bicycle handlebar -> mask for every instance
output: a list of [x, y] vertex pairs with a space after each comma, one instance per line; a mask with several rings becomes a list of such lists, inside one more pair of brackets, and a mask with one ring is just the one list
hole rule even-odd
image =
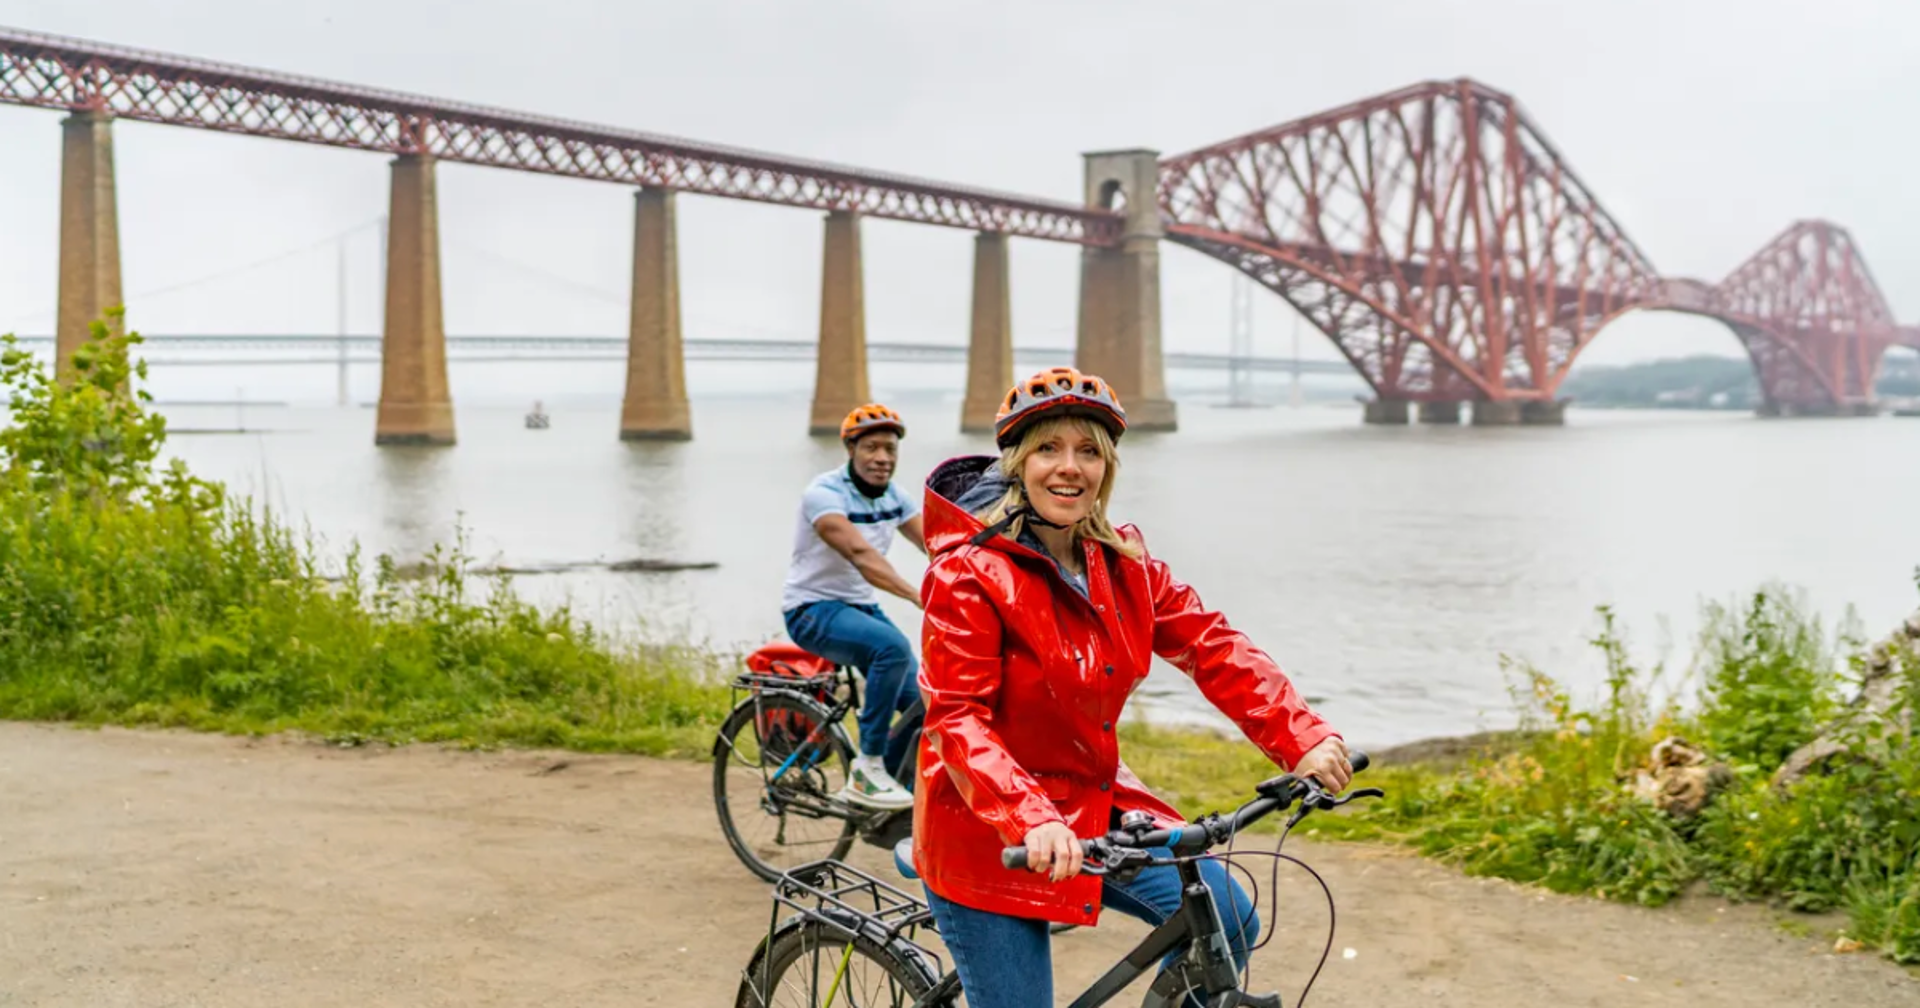
[[[1261, 796], [1243, 805], [1229, 817], [1205, 816], [1199, 821], [1172, 828], [1133, 832], [1115, 830], [1101, 837], [1080, 840], [1084, 858], [1103, 861], [1115, 849], [1141, 850], [1167, 846], [1176, 857], [1200, 854], [1276, 811], [1317, 795], [1324, 796], [1331, 805], [1345, 802], [1333, 799], [1314, 778], [1296, 778], [1288, 774], [1262, 783], [1256, 790]], [[1023, 845], [1002, 848], [1001, 862], [1009, 870], [1025, 870], [1028, 866], [1028, 848]], [[1365, 752], [1355, 751], [1349, 757], [1355, 775], [1369, 768], [1370, 760]]]

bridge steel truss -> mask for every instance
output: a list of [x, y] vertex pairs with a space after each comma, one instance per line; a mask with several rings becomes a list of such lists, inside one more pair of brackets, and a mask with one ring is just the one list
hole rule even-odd
[[[1898, 326], [1848, 232], [1822, 220], [1797, 222], [1718, 284], [1663, 277], [1510, 95], [1471, 80], [1423, 83], [1159, 161], [1157, 205], [1165, 237], [1233, 265], [1290, 302], [1329, 338], [1384, 402], [1552, 404], [1577, 356], [1610, 321], [1631, 310], [1673, 310], [1716, 317], [1730, 326], [1752, 356], [1768, 408], [1781, 413], [1871, 410], [1873, 383], [1887, 347], [1920, 345], [1920, 329]], [[0, 102], [633, 185], [652, 192], [686, 192], [1114, 249], [1130, 238], [1123, 213], [1072, 204], [68, 38], [0, 28]], [[833, 351], [851, 360], [863, 336]]]
[[1417, 401], [1550, 399], [1577, 353], [1609, 318], [1659, 291], [1659, 273], [1508, 95], [1465, 80], [1415, 86], [1163, 160], [1160, 199], [1171, 239], [1228, 262], [1284, 297], [1326, 334], [1383, 398]]
[[[379, 359], [383, 338], [371, 335], [303, 335], [143, 335], [135, 355], [153, 364], [172, 366], [298, 366], [376, 363]], [[542, 335], [450, 336], [446, 337], [450, 362], [532, 362], [620, 360], [628, 353], [626, 337], [594, 335], [562, 336]], [[816, 360], [818, 344], [811, 340], [691, 338], [684, 341], [687, 360], [751, 362], [799, 362]], [[1340, 361], [1173, 352], [1166, 354], [1167, 367], [1176, 370], [1290, 374], [1351, 375], [1351, 368]], [[970, 348], [962, 345], [868, 342], [868, 357], [872, 362], [955, 365], [967, 363]], [[1014, 347], [1014, 358], [1043, 368], [1073, 359], [1071, 347]], [[52, 337], [24, 336], [17, 339], [27, 349], [52, 348]]]
[[1902, 333], [1846, 230], [1821, 220], [1796, 223], [1718, 284], [1663, 278], [1511, 96], [1468, 79], [1418, 85], [1162, 160], [1159, 199], [1169, 238], [1236, 267], [1291, 302], [1338, 347], [1384, 401], [1551, 401], [1581, 350], [1612, 320], [1631, 310], [1673, 310], [1716, 317], [1732, 328], [1753, 359], [1768, 410], [1783, 412], [1842, 412], [1867, 406], [1881, 355]]
[[1743, 263], [1716, 287], [1713, 314], [1734, 329], [1752, 354], [1770, 408], [1783, 411], [1863, 411], [1871, 408], [1874, 387], [1886, 349], [1900, 341], [1901, 328], [1848, 231], [1824, 220], [1794, 223]]
[[396, 154], [429, 155], [437, 159], [716, 196], [1097, 246], [1119, 241], [1120, 215], [1075, 205], [665, 136], [618, 129], [44, 34], [0, 29], [0, 103], [102, 112], [121, 118]]

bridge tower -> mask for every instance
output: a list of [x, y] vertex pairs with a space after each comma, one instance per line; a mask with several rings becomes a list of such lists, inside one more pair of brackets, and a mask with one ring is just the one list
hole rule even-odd
[[447, 372], [438, 233], [435, 159], [428, 155], [403, 153], [392, 160], [381, 378], [375, 437], [376, 445], [453, 444], [456, 439]]
[[1125, 217], [1121, 241], [1116, 246], [1083, 248], [1075, 367], [1104, 377], [1120, 396], [1132, 429], [1170, 431], [1177, 429], [1176, 407], [1166, 394], [1161, 332], [1159, 246], [1164, 234], [1157, 197], [1160, 170], [1158, 151], [1126, 150], [1084, 154], [1087, 205], [1123, 213]]
[[870, 401], [864, 318], [863, 269], [859, 214], [835, 209], [825, 216], [819, 340], [816, 359], [816, 379], [809, 429], [811, 436], [837, 435], [843, 418], [855, 407]]
[[619, 434], [623, 440], [688, 440], [693, 436], [686, 387], [677, 262], [676, 200], [672, 190], [645, 187], [636, 193], [636, 203], [627, 370]]
[[56, 329], [56, 374], [65, 374], [76, 349], [88, 342], [91, 323], [102, 318], [107, 309], [123, 306], [118, 236], [115, 179], [110, 115], [96, 111], [76, 111], [63, 122], [58, 298]]
[[967, 380], [960, 427], [964, 433], [991, 433], [1002, 398], [1015, 382], [1013, 371], [1010, 308], [1008, 242], [1006, 234], [983, 232], [976, 235], [970, 334], [967, 359]]

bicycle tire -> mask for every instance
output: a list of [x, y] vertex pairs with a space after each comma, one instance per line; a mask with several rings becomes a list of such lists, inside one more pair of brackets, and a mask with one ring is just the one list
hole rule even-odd
[[[801, 740], [814, 726], [828, 721], [828, 710], [798, 694], [767, 692], [739, 703], [723, 724], [714, 746], [713, 794], [722, 832], [737, 858], [758, 877], [769, 882], [777, 881], [785, 871], [804, 863], [827, 858], [843, 860], [851, 848], [856, 834], [856, 823], [838, 816], [808, 816], [793, 811], [774, 816], [759, 805], [765, 794], [764, 774], [770, 754], [784, 759], [797, 739], [789, 737], [798, 728]], [[838, 834], [791, 847], [794, 857], [772, 860], [755, 851], [759, 845], [745, 837], [729, 803], [729, 770], [758, 765], [763, 778], [758, 790], [750, 794], [759, 815], [778, 822], [773, 847], [788, 849], [782, 837], [790, 819], [819, 821], [831, 817], [841, 822]], [[851, 767], [852, 745], [839, 725], [831, 725], [824, 739], [830, 751], [828, 757], [844, 784]], [[826, 773], [808, 770], [794, 791], [804, 800], [830, 797], [834, 789]], [[758, 757], [748, 755], [736, 763], [743, 731], [748, 733]], [[775, 737], [761, 738], [760, 724], [769, 722], [775, 725]]]
[[[735, 1008], [835, 1008], [847, 1004], [885, 1008], [907, 1008], [919, 1002], [940, 980], [924, 962], [873, 940], [864, 934], [849, 935], [847, 931], [813, 918], [779, 933], [745, 971], [736, 997]], [[863, 967], [871, 963], [885, 981], [878, 999], [871, 996], [873, 973]], [[814, 953], [805, 976], [788, 976], [808, 961], [809, 953]], [[944, 997], [927, 1005], [951, 1008], [953, 1001]], [[861, 991], [863, 996], [857, 998], [850, 992]]]

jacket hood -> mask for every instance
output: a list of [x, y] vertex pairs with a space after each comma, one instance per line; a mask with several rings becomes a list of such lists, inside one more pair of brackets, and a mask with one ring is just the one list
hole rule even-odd
[[997, 470], [998, 456], [977, 455], [954, 458], [940, 464], [926, 479], [923, 505], [926, 544], [930, 555], [937, 555], [960, 546], [982, 531], [986, 526], [972, 514], [989, 506], [1004, 494], [1011, 481]]

